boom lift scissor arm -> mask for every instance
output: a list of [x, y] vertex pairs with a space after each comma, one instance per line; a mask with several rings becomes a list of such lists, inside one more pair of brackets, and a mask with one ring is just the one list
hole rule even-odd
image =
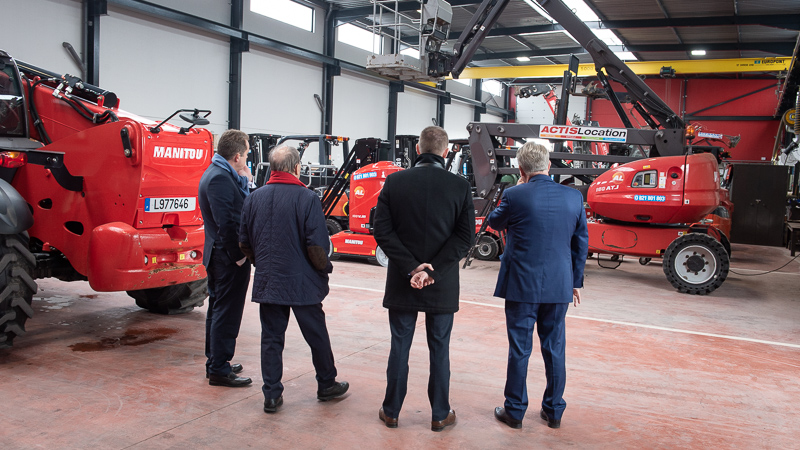
[[[586, 49], [593, 59], [599, 78], [603, 84], [618, 114], [627, 128], [633, 128], [613, 90], [609, 80], [617, 81], [628, 91], [634, 108], [641, 114], [651, 128], [684, 129], [685, 122], [662, 100], [623, 62], [560, 0], [536, 0], [541, 7]], [[454, 45], [453, 55], [433, 54], [427, 75], [434, 77], [441, 77], [449, 75], [457, 78], [471, 60], [474, 54], [502, 13], [509, 0], [484, 0]], [[437, 60], [448, 59], [441, 64], [432, 64]], [[436, 66], [443, 67], [445, 71], [437, 71]]]

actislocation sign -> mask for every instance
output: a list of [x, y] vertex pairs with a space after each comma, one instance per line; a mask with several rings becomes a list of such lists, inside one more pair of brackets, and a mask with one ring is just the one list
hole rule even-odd
[[616, 142], [625, 143], [627, 136], [627, 129], [608, 128], [600, 127], [589, 127], [554, 125], [542, 125], [539, 134], [539, 138], [551, 139], [574, 140], [596, 141], [605, 142]]

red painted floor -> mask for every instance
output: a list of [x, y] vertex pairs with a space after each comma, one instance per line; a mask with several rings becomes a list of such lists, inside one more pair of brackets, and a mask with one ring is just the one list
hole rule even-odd
[[568, 404], [560, 430], [549, 429], [538, 417], [538, 399], [545, 384], [539, 355], [532, 356], [529, 383], [532, 406], [521, 430], [512, 430], [492, 418], [493, 407], [502, 405], [507, 345], [501, 299], [491, 297], [499, 262], [477, 262], [462, 271], [461, 311], [457, 313], [451, 346], [452, 363], [451, 398], [459, 423], [441, 433], [430, 432], [430, 411], [426, 396], [427, 358], [424, 331], [418, 332], [412, 352], [409, 392], [397, 429], [386, 429], [376, 416], [382, 400], [389, 343], [387, 316], [381, 305], [384, 269], [358, 261], [337, 261], [325, 307], [340, 379], [351, 382], [350, 394], [338, 401], [319, 403], [315, 397], [316, 384], [309, 352], [294, 321], [290, 323], [285, 354], [285, 404], [276, 415], [263, 414], [259, 364], [259, 325], [256, 305], [248, 302], [235, 360], [243, 364], [254, 385], [239, 389], [208, 386], [204, 377], [203, 343], [205, 307], [181, 316], [157, 316], [139, 309], [125, 293], [95, 293], [85, 284], [42, 280], [34, 302], [36, 314], [12, 349], [0, 351], [0, 449], [55, 448], [379, 448], [799, 448], [800, 413], [800, 259], [777, 272], [758, 276], [746, 276], [778, 267], [791, 259], [786, 249], [734, 245], [732, 265], [734, 272], [720, 289], [705, 297], [678, 294], [667, 282], [659, 264], [640, 265], [632, 258], [615, 270], [599, 268], [595, 259], [588, 262], [583, 306], [571, 308], [568, 318], [568, 382], [565, 398]]

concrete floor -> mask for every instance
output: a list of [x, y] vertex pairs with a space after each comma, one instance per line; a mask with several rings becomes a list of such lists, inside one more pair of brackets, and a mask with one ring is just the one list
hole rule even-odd
[[235, 360], [245, 366], [244, 374], [254, 378], [253, 386], [237, 389], [208, 386], [204, 374], [203, 342], [205, 307], [181, 316], [160, 316], [141, 311], [125, 293], [95, 293], [85, 284], [42, 280], [33, 304], [36, 314], [12, 349], [0, 351], [0, 448], [265, 448], [625, 448], [799, 448], [800, 410], [800, 259], [777, 272], [760, 276], [745, 276], [778, 267], [790, 259], [786, 249], [734, 245], [732, 265], [734, 271], [720, 289], [705, 297], [678, 294], [667, 282], [659, 264], [641, 266], [632, 258], [615, 270], [600, 268], [595, 260], [588, 262], [583, 305], [568, 312], [568, 381], [565, 397], [568, 404], [560, 430], [549, 429], [538, 417], [538, 401], [545, 382], [540, 356], [532, 356], [529, 380], [532, 406], [521, 430], [513, 430], [493, 419], [493, 407], [502, 405], [507, 345], [501, 299], [491, 297], [499, 263], [478, 261], [462, 272], [461, 310], [456, 316], [451, 345], [452, 365], [451, 398], [459, 423], [441, 433], [431, 432], [426, 389], [428, 367], [424, 331], [419, 331], [412, 351], [409, 390], [398, 429], [386, 429], [376, 416], [383, 396], [389, 341], [387, 314], [381, 305], [384, 269], [358, 261], [337, 261], [325, 307], [340, 378], [352, 384], [346, 398], [322, 404], [315, 399], [316, 385], [309, 352], [293, 319], [290, 324], [285, 354], [285, 405], [276, 415], [263, 414], [259, 367], [259, 327], [257, 306], [248, 301]]

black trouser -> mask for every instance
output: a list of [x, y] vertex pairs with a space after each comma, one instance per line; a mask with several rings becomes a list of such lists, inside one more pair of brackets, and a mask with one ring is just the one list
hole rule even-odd
[[[432, 420], [441, 421], [447, 417], [450, 409], [449, 398], [450, 365], [449, 358], [449, 343], [454, 317], [454, 313], [442, 314], [426, 313], [426, 330], [430, 362], [430, 371], [428, 385], [428, 395], [432, 410]], [[389, 319], [392, 336], [391, 347], [387, 370], [387, 387], [383, 405], [384, 413], [389, 417], [398, 418], [406, 394], [409, 369], [408, 362], [410, 349], [412, 344], [418, 313], [414, 311], [401, 311], [389, 309]]]
[[262, 391], [266, 400], [279, 398], [282, 394], [284, 388], [281, 382], [283, 371], [283, 363], [282, 356], [285, 340], [285, 332], [288, 325], [290, 309], [294, 312], [300, 330], [312, 353], [312, 362], [316, 372], [316, 378], [319, 390], [327, 389], [335, 384], [336, 370], [324, 313], [321, 303], [312, 305], [294, 306], [267, 304], [261, 303], [260, 308], [260, 318], [262, 327], [261, 348], [261, 365], [263, 382]]
[[241, 266], [231, 264], [225, 256], [218, 254], [219, 250], [215, 250], [212, 254], [207, 270], [208, 278], [209, 302], [206, 321], [205, 353], [207, 358], [206, 367], [208, 374], [226, 375], [231, 372], [230, 361], [234, 355], [236, 343], [240, 328], [247, 291], [249, 286], [251, 265], [247, 261]]

